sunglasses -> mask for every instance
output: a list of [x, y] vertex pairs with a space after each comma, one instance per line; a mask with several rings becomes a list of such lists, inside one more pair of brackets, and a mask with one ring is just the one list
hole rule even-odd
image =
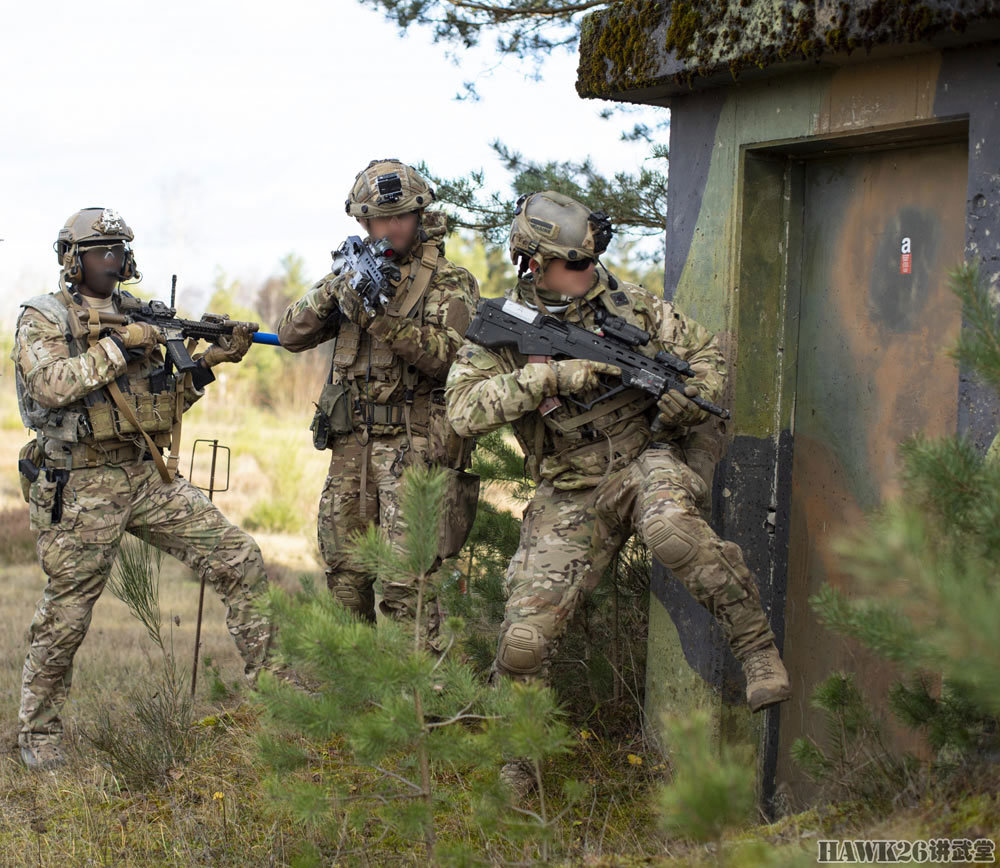
[[573, 271], [585, 271], [594, 265], [594, 260], [588, 259], [582, 259], [578, 260], [564, 260], [566, 269]]
[[106, 245], [88, 247], [82, 252], [89, 253], [93, 253], [98, 257], [107, 260], [120, 259], [124, 258], [126, 249], [124, 244]]

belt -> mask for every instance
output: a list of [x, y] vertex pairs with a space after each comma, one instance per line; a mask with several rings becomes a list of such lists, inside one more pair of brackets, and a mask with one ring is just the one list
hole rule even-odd
[[363, 420], [372, 424], [378, 425], [401, 426], [405, 425], [404, 404], [380, 404], [359, 402], [357, 408]]
[[45, 461], [46, 466], [60, 466], [64, 469], [70, 470], [111, 465], [118, 465], [134, 461], [153, 459], [147, 448], [131, 443], [121, 443], [116, 446], [106, 446], [99, 442], [95, 444], [79, 444], [71, 448], [65, 460], [54, 460], [47, 457]]

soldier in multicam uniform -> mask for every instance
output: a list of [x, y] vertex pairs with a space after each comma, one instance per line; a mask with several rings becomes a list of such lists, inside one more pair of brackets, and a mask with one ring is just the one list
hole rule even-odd
[[[560, 193], [543, 192], [520, 198], [508, 243], [520, 276], [512, 298], [522, 304], [595, 330], [595, 313], [606, 310], [653, 335], [643, 352], [651, 356], [662, 349], [688, 361], [696, 373], [683, 394], [673, 390], [658, 400], [639, 390], [628, 390], [587, 410], [581, 408], [605, 390], [599, 379], [621, 373], [616, 367], [590, 361], [526, 357], [512, 350], [491, 351], [470, 341], [463, 345], [447, 379], [448, 416], [459, 434], [475, 437], [511, 423], [538, 488], [524, 515], [520, 544], [506, 575], [507, 602], [493, 673], [523, 680], [546, 678], [558, 642], [584, 593], [593, 588], [628, 537], [635, 532], [654, 554], [718, 620], [747, 677], [747, 700], [754, 711], [790, 698], [789, 682], [760, 602], [759, 591], [736, 544], [719, 539], [697, 509], [710, 484], [687, 465], [681, 439], [707, 415], [688, 399], [700, 394], [716, 402], [724, 386], [725, 361], [713, 335], [666, 302], [637, 286], [619, 283], [597, 262], [611, 238], [610, 220]], [[534, 779], [517, 761], [506, 765], [502, 777], [521, 795]]]
[[[478, 284], [469, 272], [444, 258], [445, 220], [442, 214], [424, 210], [435, 199], [433, 189], [415, 169], [395, 159], [374, 160], [356, 178], [346, 202], [346, 212], [356, 218], [372, 241], [389, 238], [402, 274], [389, 305], [373, 316], [367, 315], [350, 283], [351, 272], [329, 273], [286, 311], [277, 329], [283, 347], [297, 353], [332, 339], [334, 343], [330, 373], [318, 406], [330, 429], [315, 444], [332, 449], [331, 464], [319, 504], [318, 539], [329, 588], [337, 600], [366, 620], [375, 622], [374, 577], [351, 559], [345, 547], [351, 535], [373, 521], [393, 539], [400, 539], [398, 488], [403, 471], [409, 465], [436, 465], [458, 471], [467, 463], [471, 444], [456, 435], [447, 421], [444, 399], [445, 379], [479, 299]], [[383, 580], [380, 614], [397, 620], [414, 621], [418, 589], [403, 577]], [[427, 589], [422, 629], [426, 644], [433, 649], [440, 619], [433, 585]]]
[[[158, 330], [144, 323], [106, 328], [99, 323], [100, 312], [115, 313], [122, 293], [117, 283], [139, 276], [130, 246], [134, 232], [111, 209], [87, 208], [70, 216], [55, 245], [61, 267], [60, 290], [23, 302], [13, 351], [18, 399], [24, 424], [38, 435], [20, 453], [26, 468], [38, 467], [37, 479], [22, 476], [41, 566], [49, 580], [28, 632], [29, 646], [23, 669], [19, 739], [22, 761], [30, 768], [49, 768], [62, 763], [60, 711], [70, 689], [73, 658], [89, 627], [93, 605], [103, 590], [124, 533], [134, 533], [204, 575], [227, 605], [226, 620], [249, 676], [253, 677], [266, 656], [271, 627], [252, 605], [268, 586], [260, 550], [248, 534], [231, 524], [199, 490], [175, 474], [180, 415], [201, 396], [216, 364], [241, 360], [251, 342], [244, 326], [197, 357], [198, 371], [182, 378], [165, 374]], [[175, 453], [165, 463], [161, 451], [172, 445]]]

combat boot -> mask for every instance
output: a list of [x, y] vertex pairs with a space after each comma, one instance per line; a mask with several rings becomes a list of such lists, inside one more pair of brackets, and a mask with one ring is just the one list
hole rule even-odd
[[42, 771], [54, 769], [65, 764], [65, 758], [58, 744], [50, 742], [41, 742], [20, 746], [20, 753], [21, 761], [27, 769]]
[[515, 802], [519, 802], [528, 796], [535, 788], [537, 784], [533, 768], [527, 760], [514, 760], [504, 764], [499, 774], [500, 781], [514, 798]]
[[771, 643], [763, 648], [749, 652], [741, 661], [747, 684], [747, 700], [752, 712], [786, 701], [792, 696], [788, 675], [775, 644]]

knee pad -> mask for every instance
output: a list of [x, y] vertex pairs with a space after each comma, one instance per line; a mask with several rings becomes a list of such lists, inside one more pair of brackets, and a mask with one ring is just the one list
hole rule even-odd
[[694, 558], [699, 548], [699, 541], [690, 531], [683, 526], [691, 523], [683, 513], [656, 515], [646, 523], [643, 534], [645, 543], [656, 558], [669, 569], [675, 570], [684, 566]]
[[516, 623], [509, 626], [501, 635], [497, 653], [497, 664], [500, 669], [515, 676], [525, 676], [537, 674], [542, 668], [545, 646], [545, 638], [535, 625], [523, 623]]
[[348, 586], [338, 585], [340, 586], [330, 587], [333, 597], [345, 606], [344, 607], [356, 612], [362, 608], [362, 598], [358, 589]]

